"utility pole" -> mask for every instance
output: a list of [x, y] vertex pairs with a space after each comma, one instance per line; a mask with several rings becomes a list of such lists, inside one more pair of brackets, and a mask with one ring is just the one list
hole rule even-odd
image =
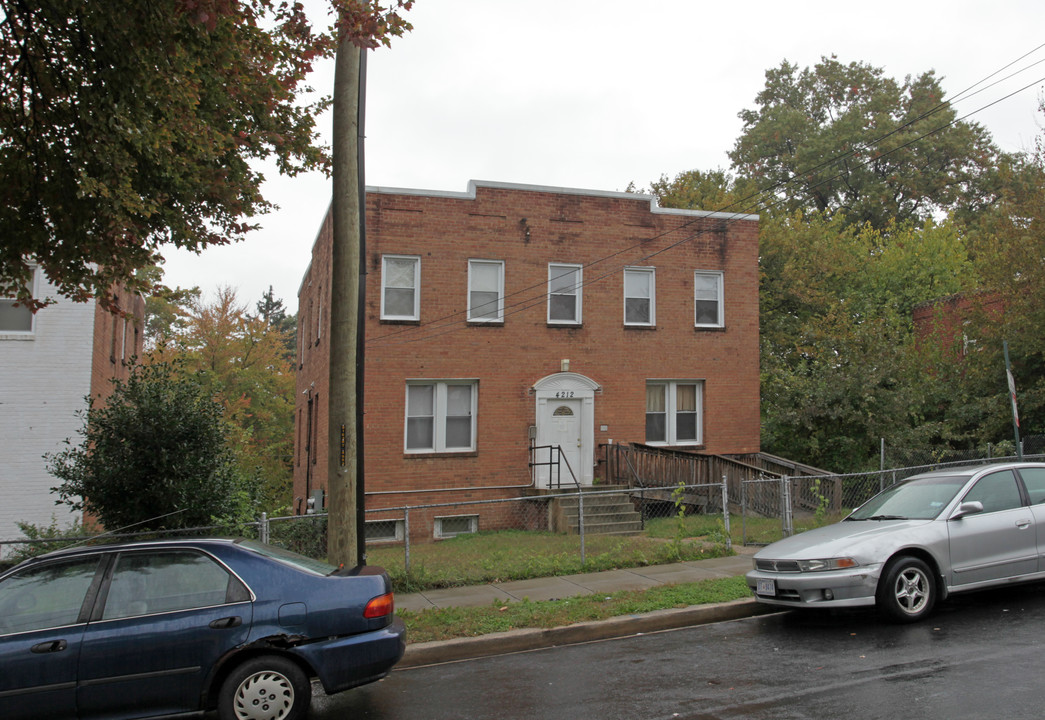
[[343, 36], [336, 51], [333, 99], [333, 132], [332, 153], [333, 205], [330, 328], [330, 369], [328, 399], [328, 562], [348, 567], [365, 562], [362, 450], [362, 389], [363, 301], [365, 264], [360, 260], [364, 251], [362, 231], [365, 216], [362, 145], [363, 83], [365, 68], [364, 51]]

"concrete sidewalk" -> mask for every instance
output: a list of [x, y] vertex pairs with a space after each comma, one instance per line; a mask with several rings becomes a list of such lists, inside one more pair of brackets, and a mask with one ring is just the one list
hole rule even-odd
[[[642, 590], [660, 585], [686, 583], [742, 575], [752, 568], [751, 556], [758, 548], [735, 547], [736, 556], [620, 570], [535, 579], [397, 595], [395, 599], [397, 609], [416, 611], [440, 607], [472, 607], [524, 600], [539, 601], [628, 590]], [[750, 598], [726, 603], [665, 610], [549, 629], [527, 629], [446, 641], [409, 644], [403, 659], [397, 667], [405, 668], [651, 632], [739, 618], [775, 611]]]
[[737, 547], [735, 556], [619, 570], [515, 581], [485, 585], [433, 590], [421, 593], [397, 594], [395, 600], [397, 609], [417, 611], [438, 607], [471, 607], [523, 600], [540, 601], [628, 590], [642, 590], [659, 585], [684, 583], [742, 575], [752, 568], [751, 556], [757, 548]]

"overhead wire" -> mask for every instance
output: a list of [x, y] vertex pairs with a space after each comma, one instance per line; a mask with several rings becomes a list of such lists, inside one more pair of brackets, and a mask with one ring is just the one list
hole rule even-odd
[[[775, 208], [786, 199], [773, 195], [790, 184], [800, 184], [810, 190], [845, 176], [845, 171], [811, 184], [800, 179], [871, 150], [886, 139], [943, 110], [977, 95], [1042, 63], [1045, 59], [1037, 61], [972, 93], [972, 90], [1044, 47], [1042, 44], [968, 87], [949, 100], [943, 101], [886, 133], [797, 173], [766, 188], [733, 202], [721, 209], [696, 216], [677, 226], [617, 251], [578, 265], [585, 270], [652, 243], [715, 215], [727, 215], [715, 219], [727, 226], [750, 216], [753, 210]], [[367, 340], [367, 345], [408, 343], [428, 340], [463, 330], [461, 317], [468, 317], [468, 310], [461, 310], [419, 325], [414, 325]], [[891, 149], [860, 161], [855, 167], [863, 166], [911, 146], [1044, 81], [1043, 77], [961, 116], [956, 116], [949, 121]], [[540, 292], [501, 307], [501, 297], [498, 301], [498, 321], [545, 303], [548, 296], [547, 283], [542, 281], [503, 296], [503, 301], [541, 288]], [[585, 277], [577, 285], [564, 289], [577, 290], [615, 275], [628, 267], [644, 262], [696, 239], [711, 231], [701, 229], [661, 248], [619, 265], [593, 278]], [[773, 198], [772, 202], [765, 201], [767, 197]]]

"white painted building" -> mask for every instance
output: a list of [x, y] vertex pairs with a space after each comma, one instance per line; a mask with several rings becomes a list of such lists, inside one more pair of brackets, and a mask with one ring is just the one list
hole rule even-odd
[[[119, 299], [133, 317], [123, 318], [102, 310], [98, 302], [76, 303], [60, 296], [39, 270], [33, 277], [33, 296], [54, 298], [58, 301], [33, 314], [10, 299], [0, 298], [0, 498], [0, 541], [23, 537], [16, 523], [22, 521], [44, 527], [55, 519], [62, 528], [80, 517], [65, 505], [56, 505], [57, 496], [49, 490], [60, 482], [48, 473], [45, 455], [62, 450], [67, 439], [79, 445], [83, 418], [77, 414], [87, 408], [87, 396], [109, 395], [111, 377], [126, 377], [130, 358], [141, 351], [144, 300], [126, 294]], [[0, 545], [0, 556], [8, 550]]]

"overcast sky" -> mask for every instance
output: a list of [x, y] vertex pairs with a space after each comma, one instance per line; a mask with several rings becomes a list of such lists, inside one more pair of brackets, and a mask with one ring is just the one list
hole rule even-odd
[[[419, 0], [407, 15], [415, 30], [369, 56], [366, 131], [366, 183], [373, 186], [465, 191], [470, 179], [614, 191], [692, 169], [729, 168], [728, 154], [742, 127], [737, 113], [754, 107], [754, 96], [764, 87], [765, 71], [786, 60], [805, 68], [834, 53], [842, 63], [868, 62], [897, 80], [934, 69], [950, 99], [983, 80], [985, 87], [1012, 73], [1017, 75], [956, 104], [958, 113], [987, 127], [1003, 151], [1031, 150], [1045, 120], [1038, 108], [1045, 82], [1045, 4], [1040, 0], [964, 0], [861, 3], [753, 2], [737, 4], [666, 0]], [[261, 228], [235, 246], [209, 249], [200, 254], [166, 252], [165, 281], [169, 286], [199, 286], [210, 299], [220, 285], [235, 288], [242, 303], [252, 306], [271, 285], [291, 312], [296, 312], [298, 291], [317, 232], [330, 201], [331, 183], [320, 174], [285, 179], [268, 170], [264, 194], [281, 208], [260, 219]], [[333, 78], [332, 62], [317, 69], [310, 84], [328, 92]], [[325, 24], [326, 0], [305, 0], [315, 21]], [[320, 126], [329, 145], [330, 117], [323, 117]], [[1027, 57], [991, 79], [987, 78], [1027, 53]]]

